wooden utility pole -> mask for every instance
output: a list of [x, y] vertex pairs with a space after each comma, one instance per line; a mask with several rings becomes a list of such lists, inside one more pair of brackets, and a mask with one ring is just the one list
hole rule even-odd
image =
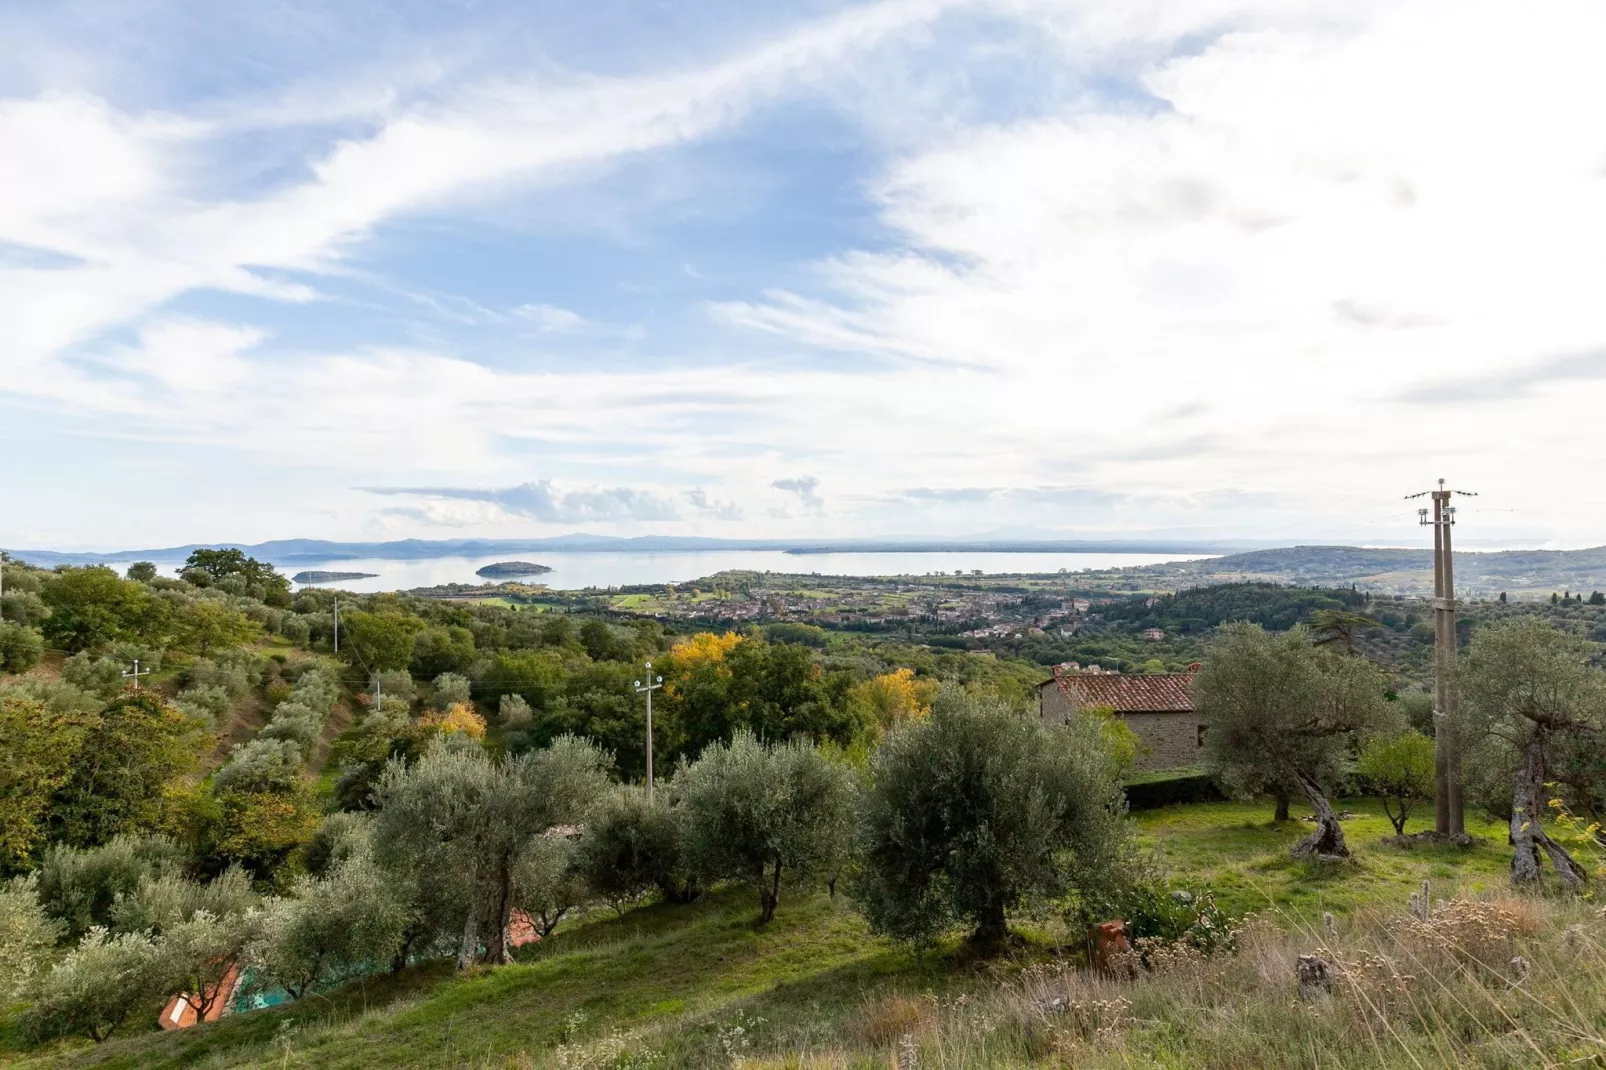
[[1454, 592], [1452, 536], [1456, 510], [1450, 503], [1453, 495], [1474, 496], [1472, 492], [1456, 491], [1447, 488], [1441, 478], [1438, 489], [1409, 496], [1409, 498], [1431, 497], [1432, 507], [1418, 509], [1419, 522], [1434, 529], [1435, 695], [1435, 831], [1443, 837], [1465, 838], [1463, 782], [1459, 732], [1458, 704], [1454, 676], [1458, 640], [1456, 618], [1457, 603]]
[[663, 686], [662, 677], [653, 675], [651, 660], [646, 662], [646, 684], [639, 680], [633, 682], [633, 687], [636, 692], [645, 694], [646, 704], [646, 790], [649, 801], [653, 798], [654, 788], [653, 759], [652, 698], [652, 692]]

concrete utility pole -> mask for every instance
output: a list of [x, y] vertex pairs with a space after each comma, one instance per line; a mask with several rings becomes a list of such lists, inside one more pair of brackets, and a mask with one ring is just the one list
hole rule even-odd
[[1473, 492], [1456, 491], [1446, 488], [1444, 479], [1440, 479], [1438, 489], [1413, 495], [1407, 499], [1431, 496], [1432, 507], [1418, 509], [1419, 522], [1434, 529], [1435, 691], [1435, 830], [1440, 836], [1465, 837], [1464, 804], [1457, 701], [1453, 678], [1457, 652], [1456, 603], [1453, 576], [1452, 532], [1456, 510], [1450, 503], [1453, 495], [1476, 496]]
[[338, 605], [338, 598], [333, 599], [333, 651], [337, 656], [339, 652], [339, 628]]
[[646, 782], [648, 799], [652, 800], [654, 789], [653, 764], [652, 692], [663, 686], [662, 676], [653, 677], [652, 664], [650, 660], [645, 663], [647, 684], [644, 684], [639, 680], [633, 682], [634, 691], [646, 695]]
[[133, 659], [132, 670], [122, 672], [122, 677], [132, 679], [133, 685], [133, 690], [137, 692], [140, 689], [139, 680], [141, 676], [150, 674], [151, 670], [140, 670], [139, 665], [139, 659]]

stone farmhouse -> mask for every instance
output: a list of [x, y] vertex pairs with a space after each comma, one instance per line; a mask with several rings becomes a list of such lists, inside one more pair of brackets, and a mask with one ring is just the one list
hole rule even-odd
[[1054, 677], [1039, 684], [1040, 714], [1045, 724], [1063, 724], [1078, 710], [1105, 708], [1120, 716], [1137, 736], [1142, 746], [1134, 770], [1140, 772], [1188, 767], [1198, 764], [1206, 727], [1198, 718], [1192, 698], [1192, 673], [1134, 675], [1077, 670], [1066, 664], [1054, 668]]

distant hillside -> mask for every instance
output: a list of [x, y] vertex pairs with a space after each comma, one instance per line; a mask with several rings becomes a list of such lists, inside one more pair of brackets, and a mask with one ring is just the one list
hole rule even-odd
[[[1432, 594], [1432, 552], [1425, 549], [1372, 549], [1337, 546], [1302, 546], [1287, 548], [1251, 551], [1211, 559], [1119, 570], [1123, 579], [1151, 580], [1154, 588], [1171, 590], [1214, 583], [1247, 581], [1297, 584], [1307, 586], [1353, 586], [1378, 593]], [[1552, 592], [1606, 590], [1606, 547], [1567, 551], [1508, 551], [1488, 553], [1457, 552], [1454, 557], [1456, 590], [1464, 596], [1492, 596], [1503, 590], [1512, 596], [1547, 596]]]

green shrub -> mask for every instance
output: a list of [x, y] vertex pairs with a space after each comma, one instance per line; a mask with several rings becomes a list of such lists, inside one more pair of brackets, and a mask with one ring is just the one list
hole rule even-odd
[[6, 620], [0, 622], [0, 671], [11, 673], [26, 672], [38, 663], [44, 648], [43, 638], [39, 632], [20, 623]]
[[1163, 880], [1137, 883], [1121, 900], [1120, 909], [1135, 947], [1146, 966], [1150, 965], [1150, 954], [1156, 945], [1184, 944], [1207, 954], [1235, 949], [1233, 920], [1218, 906], [1209, 890], [1199, 893], [1170, 887]]

